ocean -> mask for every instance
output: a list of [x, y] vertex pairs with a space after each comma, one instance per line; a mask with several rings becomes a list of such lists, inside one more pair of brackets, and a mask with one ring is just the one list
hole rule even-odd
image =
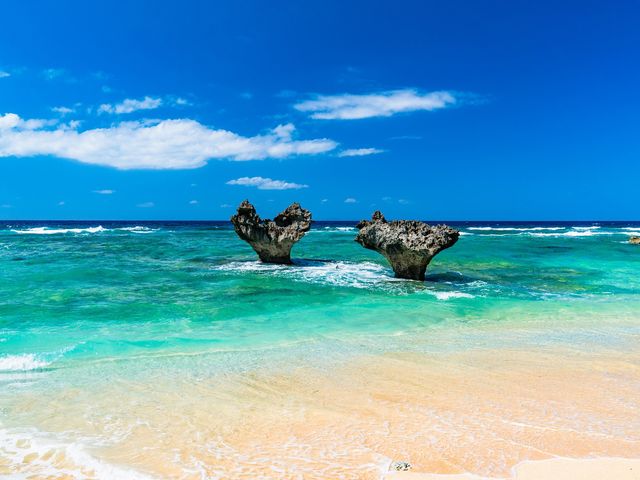
[[260, 264], [251, 248], [236, 236], [229, 222], [79, 222], [9, 221], [0, 224], [0, 474], [12, 478], [382, 478], [393, 460], [407, 461], [422, 472], [467, 473], [497, 478], [506, 476], [519, 461], [552, 457], [640, 456], [640, 246], [628, 244], [631, 235], [640, 235], [640, 222], [446, 222], [462, 231], [458, 244], [434, 257], [424, 282], [397, 280], [383, 257], [354, 243], [355, 222], [317, 222], [292, 251], [293, 266]]

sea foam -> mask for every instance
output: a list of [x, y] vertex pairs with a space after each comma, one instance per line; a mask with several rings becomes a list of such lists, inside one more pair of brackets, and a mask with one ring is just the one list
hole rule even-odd
[[448, 300], [452, 298], [475, 298], [475, 296], [464, 292], [452, 291], [428, 291], [432, 294], [439, 300]]
[[0, 358], [0, 372], [13, 371], [27, 371], [39, 369], [47, 366], [52, 363], [41, 359], [35, 354], [23, 354], [21, 355], [8, 355]]
[[107, 232], [115, 232], [119, 231], [145, 234], [154, 232], [158, 230], [147, 227], [141, 226], [110, 228], [105, 228], [100, 225], [95, 227], [75, 228], [62, 228], [40, 227], [35, 227], [23, 229], [12, 229], [11, 231], [18, 234], [47, 235], [66, 234], [91, 234]]
[[151, 476], [126, 468], [110, 464], [88, 453], [85, 445], [79, 442], [70, 442], [62, 439], [53, 434], [49, 434], [33, 429], [14, 429], [0, 428], [0, 460], [8, 460], [10, 478], [73, 478], [77, 479], [94, 478], [100, 480], [120, 479], [125, 480], [153, 480]]
[[567, 227], [521, 227], [523, 228], [515, 227], [468, 227], [467, 230], [484, 231], [536, 231], [547, 230], [552, 231], [563, 230]]
[[[298, 260], [294, 266], [267, 264], [257, 261], [244, 261], [232, 262], [214, 267], [215, 270], [232, 273], [241, 273], [252, 272], [277, 276], [297, 281], [340, 287], [348, 287], [362, 289], [378, 289], [389, 293], [400, 294], [406, 294], [418, 291], [424, 291], [425, 284], [417, 282], [408, 282], [402, 279], [395, 278], [389, 268], [373, 262], [322, 261]], [[426, 291], [440, 300], [447, 300], [455, 298], [475, 298], [472, 294], [456, 291], [435, 291], [430, 289]]]

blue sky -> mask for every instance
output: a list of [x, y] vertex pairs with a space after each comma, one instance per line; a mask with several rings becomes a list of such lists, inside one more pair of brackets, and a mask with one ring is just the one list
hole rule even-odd
[[266, 217], [296, 200], [313, 212], [316, 219], [360, 219], [379, 208], [389, 217], [432, 219], [640, 219], [638, 196], [640, 181], [640, 6], [639, 2], [406, 1], [217, 1], [143, 2], [27, 1], [4, 3], [0, 20], [0, 219], [227, 219], [241, 200], [248, 197]]

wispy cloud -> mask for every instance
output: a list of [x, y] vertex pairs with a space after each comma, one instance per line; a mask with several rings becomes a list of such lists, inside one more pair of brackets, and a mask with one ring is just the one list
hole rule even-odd
[[366, 94], [319, 95], [312, 99], [295, 104], [294, 108], [299, 111], [309, 113], [312, 118], [326, 120], [349, 120], [376, 117], [387, 117], [400, 113], [424, 110], [429, 111], [445, 108], [456, 103], [456, 98], [452, 92], [444, 91], [439, 91], [424, 93], [414, 89], [403, 89]]
[[281, 125], [265, 134], [247, 137], [225, 130], [209, 128], [191, 119], [180, 119], [149, 122], [123, 122], [107, 128], [99, 128], [80, 131], [76, 122], [49, 128], [57, 122], [37, 119], [25, 120], [12, 113], [0, 116], [0, 157], [23, 157], [41, 155], [50, 155], [91, 164], [114, 167], [120, 169], [187, 169], [203, 167], [209, 159], [225, 159], [237, 161], [257, 160], [324, 153], [334, 149], [338, 144], [330, 139], [296, 140], [292, 138], [295, 128], [292, 124]]
[[193, 205], [197, 205], [199, 203], [198, 200], [192, 200], [188, 202], [190, 203], [188, 204]]
[[162, 105], [163, 101], [161, 98], [157, 98], [146, 96], [142, 100], [134, 99], [126, 99], [119, 103], [115, 104], [102, 104], [98, 109], [98, 113], [105, 113], [126, 114], [141, 110], [149, 110], [158, 108]]
[[239, 185], [243, 186], [256, 187], [261, 190], [280, 190], [297, 189], [308, 188], [308, 185], [289, 182], [281, 180], [275, 180], [270, 178], [258, 177], [242, 177], [235, 180], [231, 180], [226, 183], [229, 185]]
[[109, 189], [102, 189], [100, 190], [95, 190], [92, 192], [98, 194], [103, 195], [111, 195], [115, 193], [115, 190]]
[[233, 180], [227, 182], [228, 185], [237, 185], [251, 187], [255, 187], [261, 190], [283, 190], [307, 188], [308, 185], [289, 182], [256, 176], [257, 177], [243, 177]]
[[153, 202], [147, 201], [149, 202], [145, 202], [135, 205], [139, 208], [151, 208], [155, 206], [154, 202]]
[[[400, 198], [401, 199], [397, 199], [397, 203], [402, 205], [406, 205], [411, 203], [410, 201], [406, 199]], [[389, 196], [384, 196], [386, 197], [382, 197], [382, 201], [388, 203], [396, 201], [391, 197]]]
[[64, 116], [65, 115], [75, 112], [75, 109], [69, 108], [70, 107], [58, 106], [60, 107], [55, 107], [51, 108], [52, 111], [59, 114]]
[[351, 204], [357, 203], [357, 200], [355, 198], [349, 197], [344, 200], [344, 203]]
[[6, 78], [11, 76], [11, 74], [9, 72], [0, 70], [0, 78]]
[[125, 99], [119, 103], [112, 104], [110, 103], [101, 104], [97, 109], [97, 113], [123, 114], [127, 114], [143, 110], [152, 110], [163, 106], [184, 107], [192, 106], [194, 104], [189, 100], [182, 97], [172, 95], [168, 95], [163, 97], [156, 97], [146, 96], [141, 99]]
[[357, 149], [347, 149], [342, 151], [337, 155], [340, 157], [347, 157], [364, 156], [382, 153], [384, 152], [384, 150], [375, 148], [359, 148]]
[[182, 97], [175, 97], [172, 102], [174, 105], [179, 106], [189, 106], [193, 105], [191, 101]]

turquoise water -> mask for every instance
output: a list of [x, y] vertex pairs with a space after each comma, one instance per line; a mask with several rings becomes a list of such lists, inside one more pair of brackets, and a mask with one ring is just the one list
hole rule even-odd
[[[337, 392], [333, 407], [313, 405], [314, 394], [287, 400], [292, 389], [280, 379], [293, 377], [297, 368], [323, 373], [381, 353], [414, 352], [432, 355], [488, 350], [500, 358], [500, 348], [539, 353], [562, 347], [563, 359], [579, 358], [584, 352], [613, 352], [614, 370], [624, 365], [633, 372], [640, 327], [640, 247], [627, 243], [630, 235], [640, 235], [640, 224], [461, 224], [460, 242], [433, 259], [425, 283], [395, 279], [383, 257], [356, 244], [353, 223], [318, 223], [293, 249], [293, 266], [261, 265], [250, 247], [238, 239], [228, 223], [65, 223], [15, 222], [0, 226], [0, 474], [60, 478], [279, 478], [263, 474], [283, 449], [294, 452], [284, 461], [294, 479], [306, 462], [330, 457], [329, 464], [342, 461], [348, 448], [363, 448], [358, 442], [332, 447], [344, 434], [314, 438], [322, 453], [311, 454], [295, 442], [279, 447], [265, 432], [286, 430], [288, 417], [295, 423], [306, 409], [332, 418], [341, 401]], [[255, 428], [261, 431], [257, 445], [237, 440], [234, 463], [223, 468], [218, 463], [227, 457], [234, 433]], [[368, 464], [341, 466], [339, 478], [355, 478], [377, 469], [375, 448]], [[606, 424], [587, 412], [585, 418], [571, 412], [569, 428]], [[246, 426], [241, 413], [271, 411], [262, 424], [260, 413]], [[375, 417], [357, 436], [364, 439], [377, 428]], [[455, 437], [469, 420], [464, 418], [448, 427]], [[617, 373], [620, 390], [638, 388]], [[245, 477], [210, 473], [216, 469], [245, 472]], [[301, 389], [322, 376], [305, 374]], [[614, 421], [602, 431], [609, 434], [619, 428]], [[487, 461], [485, 471], [492, 471], [491, 455], [485, 455]], [[274, 417], [285, 421], [268, 423]]]
[[158, 354], [245, 351], [250, 366], [257, 358], [251, 351], [272, 350], [274, 356], [282, 355], [281, 346], [312, 342], [314, 348], [335, 344], [334, 339], [351, 339], [362, 348], [378, 348], [377, 336], [401, 335], [426, 329], [482, 325], [493, 322], [524, 322], [544, 319], [567, 322], [595, 315], [610, 318], [634, 316], [640, 302], [640, 248], [627, 243], [630, 235], [640, 233], [639, 224], [504, 224], [460, 225], [463, 235], [454, 247], [438, 255], [429, 268], [426, 282], [396, 280], [382, 257], [355, 244], [352, 224], [317, 223], [309, 234], [293, 248], [294, 266], [260, 265], [250, 247], [238, 239], [227, 223], [165, 224], [86, 223], [82, 224], [9, 223], [0, 228], [0, 373], [73, 366], [75, 362], [134, 358]]

